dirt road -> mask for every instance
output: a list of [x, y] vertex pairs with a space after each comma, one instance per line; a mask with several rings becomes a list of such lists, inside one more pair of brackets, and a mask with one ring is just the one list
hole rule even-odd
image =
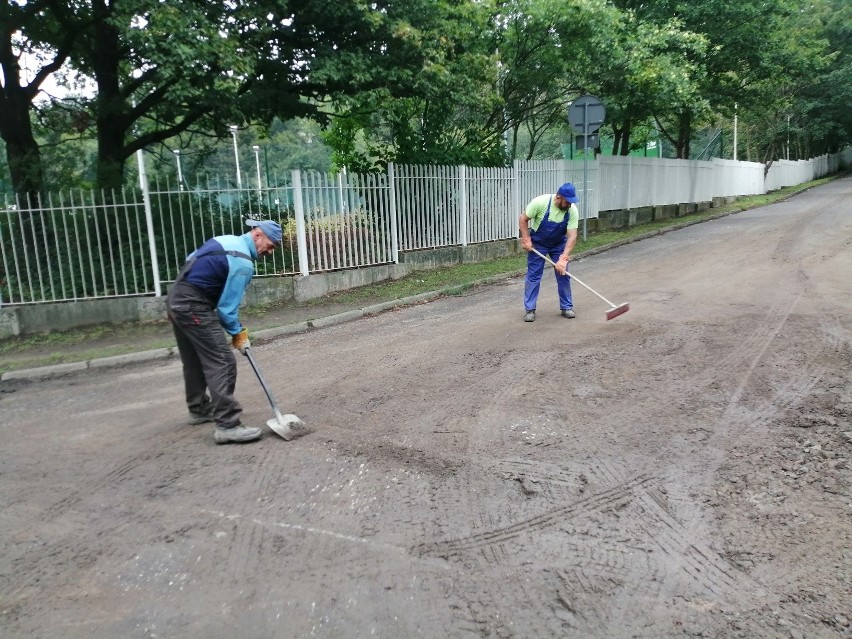
[[[577, 320], [560, 318], [552, 273], [545, 276], [536, 323], [522, 323], [522, 280], [273, 342], [253, 349], [284, 411], [298, 413], [310, 426], [308, 433], [288, 443], [271, 434], [255, 445], [215, 446], [209, 425], [185, 426], [179, 363], [146, 364], [40, 382], [6, 382], [0, 389], [0, 535], [0, 635], [7, 637], [297, 637], [844, 638], [852, 636], [852, 276], [852, 179], [843, 179], [772, 205], [622, 247], [572, 264], [577, 274], [617, 303], [629, 300], [631, 312], [606, 323], [604, 303], [576, 286]], [[271, 411], [246, 361], [241, 361], [238, 394], [247, 409], [245, 422], [264, 423]]]

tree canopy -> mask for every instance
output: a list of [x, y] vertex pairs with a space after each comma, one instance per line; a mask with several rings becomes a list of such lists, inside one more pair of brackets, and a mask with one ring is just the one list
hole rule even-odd
[[[792, 145], [795, 157], [838, 149], [852, 141], [850, 114], [850, 4], [841, 0], [547, 0], [339, 0], [330, 4], [303, 0], [246, 0], [224, 3], [195, 0], [6, 0], [0, 7], [0, 133], [5, 147], [8, 173], [15, 192], [35, 194], [56, 183], [55, 173], [78, 158], [94, 157], [92, 169], [69, 171], [108, 191], [124, 185], [126, 161], [139, 149], [169, 148], [176, 139], [215, 139], [227, 136], [229, 125], [268, 127], [295, 118], [307, 118], [323, 128], [335, 165], [370, 171], [391, 162], [494, 165], [555, 152], [554, 139], [568, 135], [564, 121], [570, 102], [582, 93], [595, 93], [607, 106], [613, 153], [627, 154], [655, 128], [668, 138], [677, 157], [690, 157], [696, 133], [730, 119], [736, 109], [748, 134], [744, 137], [747, 154], [768, 164]], [[39, 99], [48, 80], [65, 86], [69, 94], [61, 100]], [[74, 92], [73, 73], [95, 87], [91, 93]]]

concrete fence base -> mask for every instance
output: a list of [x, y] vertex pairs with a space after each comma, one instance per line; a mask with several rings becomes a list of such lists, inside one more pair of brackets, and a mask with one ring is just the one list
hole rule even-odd
[[604, 211], [600, 212], [599, 217], [596, 221], [595, 229], [602, 230], [613, 230], [624, 229], [658, 220], [671, 219], [708, 211], [712, 207], [719, 206], [736, 200], [736, 198], [714, 198], [713, 202], [709, 201], [663, 205], [648, 206], [630, 209]]

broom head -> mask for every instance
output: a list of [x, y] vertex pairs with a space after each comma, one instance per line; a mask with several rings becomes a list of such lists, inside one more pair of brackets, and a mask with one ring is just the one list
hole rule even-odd
[[625, 313], [629, 310], [629, 303], [624, 303], [610, 309], [606, 314], [606, 319], [609, 320], [613, 319], [616, 317]]

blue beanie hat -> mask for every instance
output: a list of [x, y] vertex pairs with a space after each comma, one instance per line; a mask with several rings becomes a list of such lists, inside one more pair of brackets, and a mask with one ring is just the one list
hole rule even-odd
[[280, 245], [282, 240], [282, 228], [278, 222], [270, 220], [257, 220], [247, 219], [245, 223], [250, 227], [259, 227], [269, 240], [270, 240], [276, 245]]
[[576, 193], [575, 187], [571, 182], [566, 183], [559, 187], [556, 194], [564, 198], [571, 203], [576, 203], [580, 201]]

